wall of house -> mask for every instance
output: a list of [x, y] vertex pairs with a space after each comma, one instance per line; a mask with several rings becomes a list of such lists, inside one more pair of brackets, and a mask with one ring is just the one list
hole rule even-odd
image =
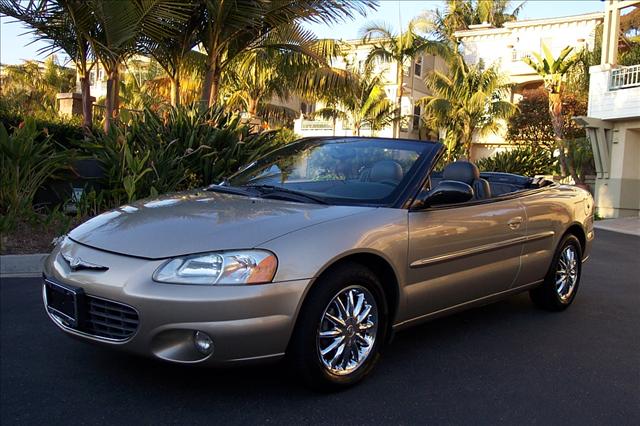
[[590, 68], [590, 84], [589, 99], [588, 116], [605, 120], [632, 118], [640, 116], [640, 86], [626, 88], [615, 90], [609, 88], [612, 70], [598, 65]]
[[597, 212], [600, 217], [607, 218], [640, 216], [640, 118], [633, 120], [614, 122], [610, 151], [610, 169], [608, 177], [598, 177], [596, 181], [595, 195]]
[[[429, 92], [424, 82], [424, 78], [430, 71], [437, 70], [442, 71], [446, 70], [446, 63], [442, 58], [426, 54], [409, 63], [405, 64], [403, 71], [403, 94], [401, 106], [401, 112], [403, 116], [409, 116], [414, 114], [417, 101], [426, 96]], [[362, 68], [373, 45], [356, 40], [351, 42], [345, 58], [336, 58], [331, 65], [338, 68], [346, 69], [348, 66]], [[312, 120], [301, 116], [294, 124], [294, 131], [304, 137], [319, 136], [330, 136], [334, 134], [332, 122], [317, 118]], [[395, 63], [376, 63], [374, 67], [374, 73], [380, 74], [385, 82], [384, 87], [387, 97], [395, 102], [397, 98], [397, 68]], [[400, 138], [415, 139], [425, 138], [428, 131], [419, 132], [419, 122], [408, 119], [406, 125], [400, 129]], [[365, 129], [361, 129], [361, 136], [393, 137], [393, 130], [391, 125], [386, 128], [375, 132]], [[353, 136], [353, 130], [349, 123], [343, 123], [338, 119], [335, 132], [336, 136]], [[316, 102], [315, 110], [323, 108], [322, 102]], [[422, 66], [416, 67], [415, 62], [420, 62]]]
[[[595, 29], [602, 20], [602, 13], [590, 14], [558, 18], [520, 21], [505, 23], [503, 28], [478, 28], [457, 32], [456, 36], [462, 41], [463, 57], [467, 63], [478, 64], [481, 60], [486, 66], [495, 65], [507, 76], [509, 83], [514, 85], [512, 96], [512, 101], [517, 103], [521, 98], [520, 94], [522, 90], [531, 86], [542, 84], [542, 79], [522, 59], [532, 55], [532, 52], [541, 53], [543, 43], [550, 48], [555, 57], [567, 44], [578, 49], [584, 48], [593, 49], [595, 42]], [[475, 137], [472, 149], [472, 159], [480, 159], [510, 148], [511, 144], [505, 139], [507, 127], [505, 122], [497, 133]]]

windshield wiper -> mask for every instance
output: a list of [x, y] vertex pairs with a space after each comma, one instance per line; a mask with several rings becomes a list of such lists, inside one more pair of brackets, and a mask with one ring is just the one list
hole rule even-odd
[[222, 186], [217, 184], [213, 184], [204, 189], [206, 191], [224, 193], [238, 195], [248, 196], [252, 196], [256, 195], [249, 191], [235, 187], [226, 186]]
[[[251, 188], [255, 188], [261, 192], [266, 195], [279, 192], [292, 195], [299, 196], [319, 204], [327, 204], [329, 203], [319, 197], [307, 194], [307, 193], [275, 185], [264, 185], [247, 185], [244, 187]], [[262, 190], [268, 191], [266, 192]]]

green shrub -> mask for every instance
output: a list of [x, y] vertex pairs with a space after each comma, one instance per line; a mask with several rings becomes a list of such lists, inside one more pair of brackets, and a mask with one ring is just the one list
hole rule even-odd
[[195, 188], [220, 181], [234, 172], [241, 166], [263, 155], [281, 143], [276, 139], [277, 131], [252, 133], [249, 126], [241, 122], [240, 117], [217, 108], [201, 111], [196, 107], [181, 106], [158, 113], [147, 109], [143, 113], [141, 118], [112, 127], [109, 133], [98, 133], [92, 142], [83, 144], [83, 151], [99, 160], [105, 173], [103, 185], [109, 192], [105, 202], [115, 205], [162, 193]]
[[33, 200], [36, 192], [47, 180], [57, 177], [64, 169], [68, 169], [74, 157], [74, 150], [64, 150], [56, 144], [50, 135], [46, 136], [38, 129], [34, 120], [27, 119], [21, 126], [17, 127], [11, 135], [2, 123], [0, 123], [0, 167], [2, 178], [2, 183], [0, 187], [0, 214], [2, 218], [2, 226], [4, 230], [9, 229], [18, 215], [24, 214], [32, 211]]
[[545, 150], [534, 150], [529, 146], [522, 145], [507, 151], [499, 152], [490, 157], [481, 159], [476, 162], [477, 166], [481, 171], [494, 172], [504, 172], [517, 174], [525, 176], [552, 174], [556, 167], [557, 160], [553, 158], [550, 152]]
[[586, 175], [595, 175], [596, 173], [595, 165], [592, 148], [590, 142], [587, 138], [580, 138], [568, 141], [567, 140], [567, 145], [570, 152], [570, 158], [578, 175], [584, 180]]
[[0, 122], [10, 133], [28, 118], [35, 123], [36, 128], [40, 131], [36, 139], [41, 140], [50, 135], [56, 142], [58, 147], [67, 148], [72, 148], [76, 146], [77, 142], [83, 139], [84, 135], [81, 126], [81, 117], [62, 118], [53, 113], [39, 112], [33, 113], [26, 116], [20, 113], [10, 106], [9, 107], [4, 99], [0, 103]]
[[303, 136], [298, 135], [291, 129], [286, 127], [282, 127], [274, 131], [276, 132], [274, 139], [274, 143], [278, 145], [285, 145], [293, 142], [301, 138]]

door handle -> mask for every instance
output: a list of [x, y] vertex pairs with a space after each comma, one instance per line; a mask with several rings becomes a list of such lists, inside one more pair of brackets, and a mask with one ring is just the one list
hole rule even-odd
[[515, 217], [509, 220], [507, 223], [510, 229], [514, 230], [518, 229], [521, 225], [523, 220], [522, 217], [518, 217], [520, 216], [516, 217]]

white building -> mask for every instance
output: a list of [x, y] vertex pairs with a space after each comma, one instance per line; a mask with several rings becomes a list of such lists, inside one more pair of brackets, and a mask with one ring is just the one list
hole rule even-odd
[[[595, 42], [595, 33], [597, 25], [603, 22], [603, 13], [591, 13], [581, 15], [544, 19], [524, 20], [504, 23], [502, 28], [496, 28], [488, 24], [473, 25], [470, 29], [456, 32], [455, 35], [461, 42], [465, 61], [470, 64], [477, 64], [481, 62], [487, 66], [496, 64], [514, 86], [512, 97], [512, 101], [519, 102], [523, 90], [534, 89], [542, 85], [542, 80], [531, 67], [521, 60], [534, 52], [541, 53], [543, 44], [549, 47], [555, 57], [565, 46], [572, 46], [578, 49], [593, 49]], [[502, 127], [504, 131], [475, 140], [472, 152], [472, 158], [487, 157], [509, 145], [505, 140], [506, 125]], [[553, 7], [553, 3], [549, 1], [549, 7]]]
[[[446, 63], [442, 58], [427, 54], [415, 58], [410, 65], [406, 64], [403, 69], [403, 91], [401, 113], [403, 117], [416, 117], [403, 120], [400, 130], [399, 138], [417, 139], [434, 138], [438, 135], [426, 135], [419, 132], [420, 124], [418, 118], [421, 114], [421, 108], [416, 103], [419, 99], [427, 95], [428, 91], [423, 80], [427, 73], [435, 69], [440, 70], [446, 70]], [[314, 104], [308, 104], [302, 103], [301, 108], [303, 116], [294, 122], [294, 132], [302, 136], [331, 136], [334, 132], [332, 122], [318, 118], [312, 120], [308, 114], [324, 106], [320, 103]], [[365, 43], [361, 40], [347, 41], [348, 49], [344, 59], [340, 58], [334, 62], [333, 67], [347, 69], [347, 63], [359, 67], [363, 64], [377, 40]], [[375, 72], [382, 75], [385, 85], [386, 96], [395, 103], [397, 99], [397, 86], [398, 78], [397, 67], [395, 63], [381, 63], [376, 65]], [[335, 131], [336, 136], [350, 136], [354, 134], [353, 126], [349, 123], [338, 120]], [[390, 126], [374, 133], [369, 129], [361, 129], [361, 136], [393, 137], [393, 128]]]
[[577, 117], [576, 121], [586, 128], [593, 150], [597, 173], [595, 195], [597, 212], [602, 217], [640, 216], [640, 64], [625, 66], [618, 65], [618, 51], [620, 35], [620, 16], [621, 10], [634, 5], [640, 8], [640, 0], [628, 1], [606, 0], [602, 48], [601, 64], [590, 68], [589, 104], [587, 117]]
[[[92, 67], [89, 73], [90, 85], [90, 91], [92, 96], [99, 100], [100, 99], [106, 97], [107, 89], [107, 81], [108, 77], [103, 66], [100, 62], [95, 62]], [[140, 81], [144, 81], [144, 74], [151, 64], [151, 58], [141, 55], [136, 55], [126, 61], [128, 62], [120, 67], [120, 79], [124, 79], [125, 73], [133, 73], [140, 74]], [[76, 90], [79, 94], [81, 91], [80, 82], [78, 76], [76, 84]]]

